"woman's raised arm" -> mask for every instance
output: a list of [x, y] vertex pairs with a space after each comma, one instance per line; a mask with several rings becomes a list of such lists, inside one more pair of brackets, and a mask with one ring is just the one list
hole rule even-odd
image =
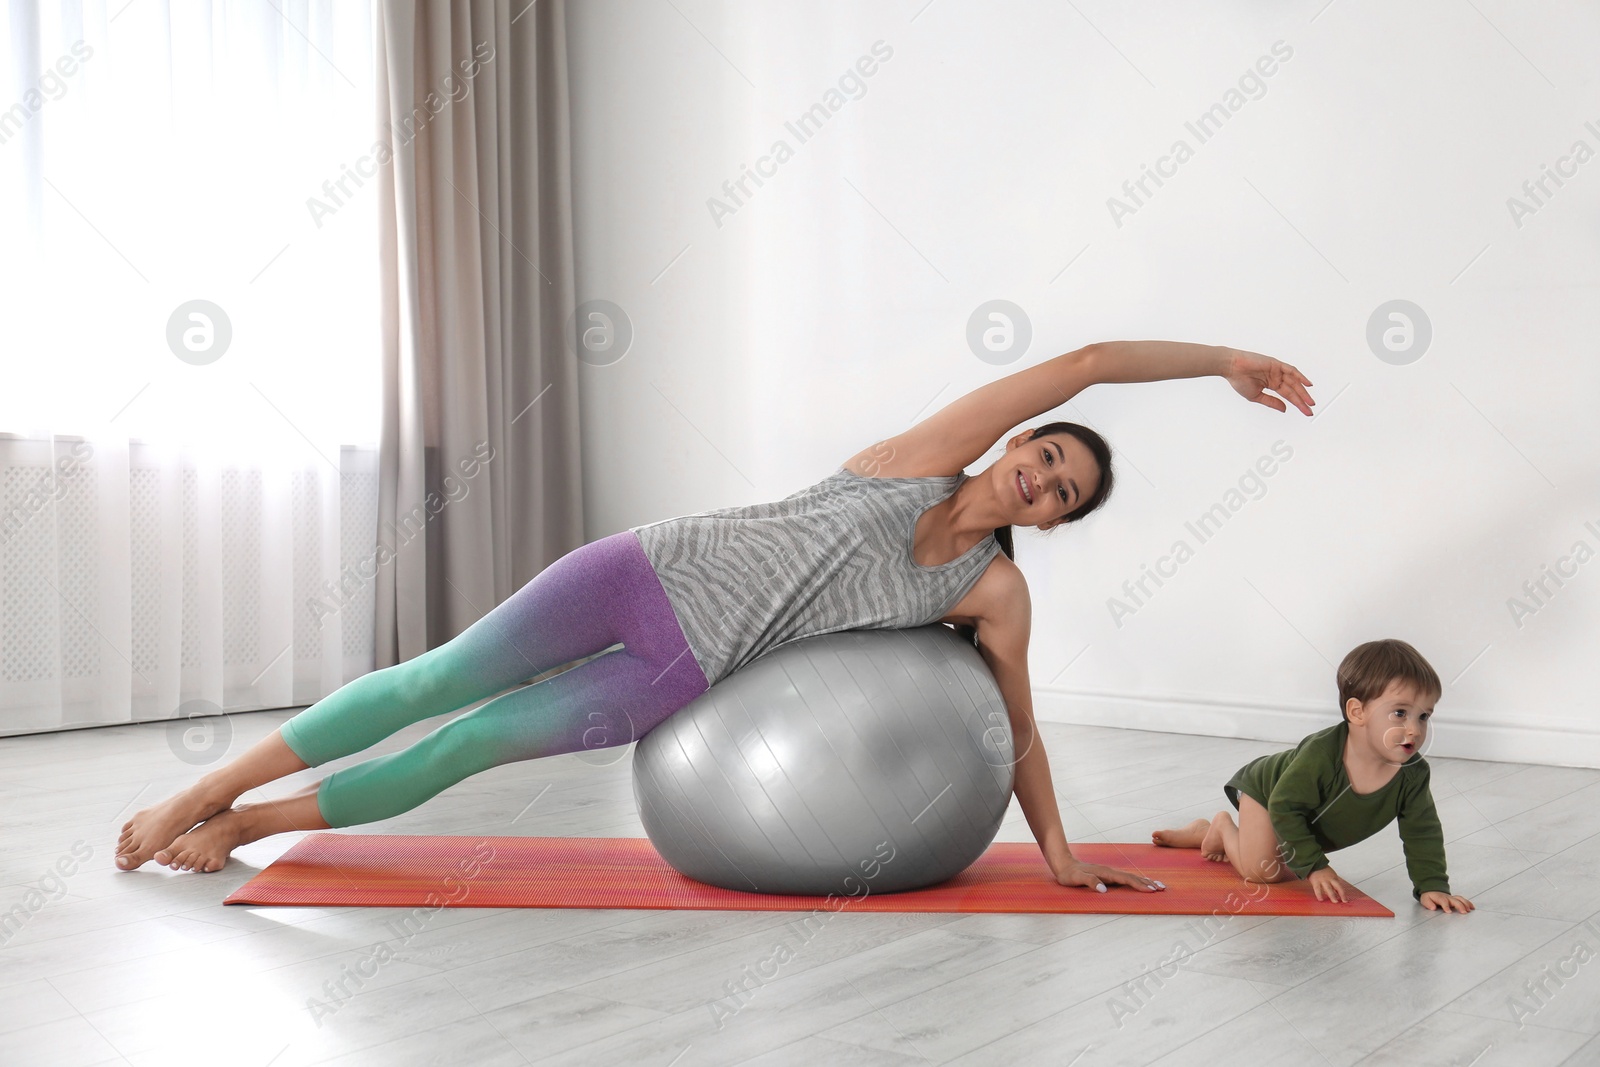
[[1094, 343], [1014, 373], [970, 391], [902, 433], [862, 451], [844, 465], [861, 474], [895, 476], [954, 475], [981, 459], [1005, 433], [1054, 409], [1093, 384], [1142, 382], [1219, 375], [1247, 399], [1285, 412], [1284, 402], [1264, 391], [1271, 388], [1309, 416], [1314, 402], [1305, 388], [1312, 384], [1294, 367], [1267, 356], [1227, 347], [1168, 341], [1111, 341]]
[[1091, 380], [1102, 383], [1133, 383], [1215, 375], [1225, 378], [1244, 398], [1285, 412], [1285, 403], [1263, 390], [1272, 389], [1309, 416], [1314, 402], [1306, 388], [1313, 384], [1296, 368], [1266, 355], [1232, 348], [1171, 341], [1147, 340], [1102, 342], [1093, 346]]
[[1006, 432], [1064, 403], [1090, 384], [1090, 346], [1060, 355], [986, 384], [968, 392], [905, 431], [859, 453], [845, 464], [847, 468], [862, 474], [896, 476], [956, 475], [982, 458]]

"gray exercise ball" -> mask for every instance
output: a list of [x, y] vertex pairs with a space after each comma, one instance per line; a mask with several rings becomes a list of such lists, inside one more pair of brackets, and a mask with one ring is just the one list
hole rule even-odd
[[683, 875], [713, 886], [758, 893], [852, 896], [923, 888], [947, 880], [974, 862], [994, 839], [1012, 794], [1014, 754], [1009, 719], [1001, 693], [978, 649], [942, 623], [917, 628], [839, 631], [786, 642], [726, 677], [638, 740], [633, 761], [633, 789], [645, 831], [662, 858]]

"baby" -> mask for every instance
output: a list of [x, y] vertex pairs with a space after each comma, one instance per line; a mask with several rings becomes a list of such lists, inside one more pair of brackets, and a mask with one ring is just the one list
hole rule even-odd
[[1449, 893], [1442, 831], [1431, 796], [1429, 767], [1421, 755], [1434, 703], [1443, 691], [1437, 674], [1413, 646], [1395, 638], [1362, 643], [1346, 656], [1336, 672], [1344, 721], [1305, 737], [1295, 748], [1259, 757], [1240, 769], [1222, 788], [1240, 815], [1237, 828], [1229, 811], [1219, 811], [1212, 820], [1199, 819], [1180, 829], [1154, 831], [1155, 845], [1199, 848], [1207, 859], [1230, 862], [1243, 879], [1258, 883], [1306, 878], [1319, 900], [1347, 902], [1353, 887], [1331, 869], [1325, 854], [1363, 841], [1397, 819], [1414, 897], [1429, 910], [1474, 910], [1469, 899]]

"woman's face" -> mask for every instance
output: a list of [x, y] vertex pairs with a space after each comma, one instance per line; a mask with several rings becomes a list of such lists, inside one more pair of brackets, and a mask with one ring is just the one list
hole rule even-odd
[[1097, 490], [1100, 479], [1099, 466], [1090, 450], [1075, 437], [1063, 432], [1025, 439], [1008, 445], [1006, 456], [994, 465], [998, 493], [1015, 507], [1012, 525], [1030, 525], [1046, 530], [1058, 524]]

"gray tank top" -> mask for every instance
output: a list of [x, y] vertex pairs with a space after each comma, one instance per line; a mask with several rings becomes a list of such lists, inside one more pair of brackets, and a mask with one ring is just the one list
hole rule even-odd
[[716, 510], [631, 528], [656, 572], [691, 649], [711, 685], [778, 645], [803, 637], [849, 629], [907, 628], [938, 622], [976, 582], [1000, 548], [992, 533], [955, 560], [931, 567], [918, 564], [911, 558], [916, 522], [925, 510], [952, 495], [968, 475], [909, 478], [867, 478], [840, 467], [828, 478], [779, 501]]

